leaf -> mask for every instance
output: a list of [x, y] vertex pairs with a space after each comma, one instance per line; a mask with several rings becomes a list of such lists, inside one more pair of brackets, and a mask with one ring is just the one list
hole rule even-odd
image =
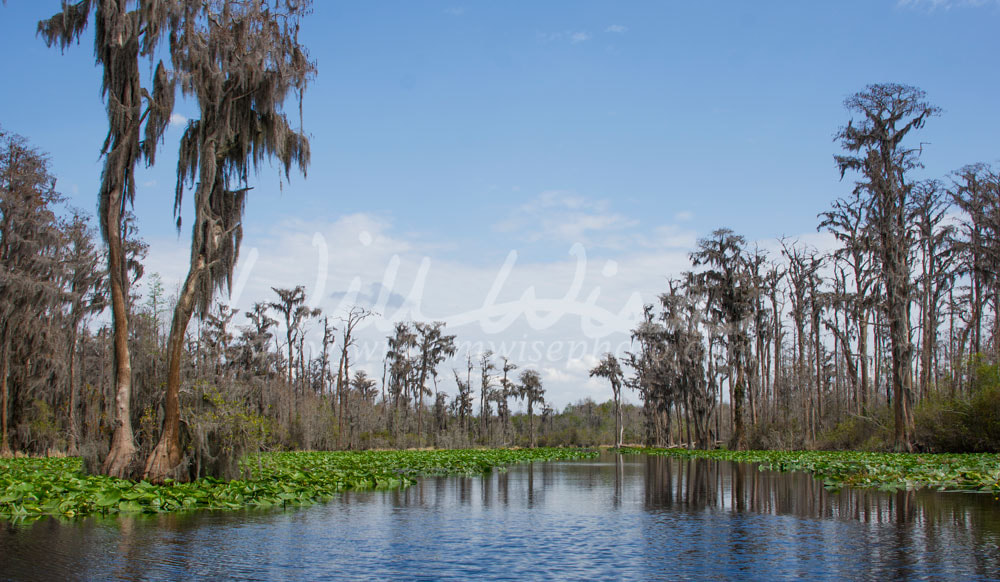
[[120, 491], [116, 489], [113, 489], [99, 494], [96, 501], [97, 505], [101, 507], [107, 507], [116, 504], [120, 501], [122, 496]]
[[135, 512], [139, 512], [143, 511], [142, 505], [134, 501], [126, 500], [119, 503], [118, 508], [120, 512], [126, 513]]

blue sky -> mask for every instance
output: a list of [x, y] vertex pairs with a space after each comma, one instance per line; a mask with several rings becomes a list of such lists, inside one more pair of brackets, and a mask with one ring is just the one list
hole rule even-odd
[[[680, 269], [693, 241], [723, 225], [758, 241], [785, 235], [814, 237], [817, 214], [851, 189], [835, 171], [833, 134], [849, 119], [841, 102], [868, 83], [893, 81], [917, 85], [945, 112], [921, 131], [926, 177], [941, 177], [967, 163], [1000, 160], [1000, 78], [993, 63], [1000, 52], [1000, 2], [983, 0], [826, 2], [518, 2], [318, 2], [301, 35], [317, 65], [319, 73], [305, 95], [304, 117], [314, 153], [307, 180], [297, 176], [279, 189], [278, 172], [262, 172], [249, 201], [244, 246], [245, 289], [236, 306], [264, 297], [271, 287], [305, 283], [327, 312], [335, 311], [354, 279], [374, 301], [382, 285], [403, 309], [398, 314], [465, 322], [452, 331], [468, 341], [569, 341], [584, 336], [583, 306], [594, 292], [602, 313], [626, 314], [631, 300], [652, 301], [667, 275]], [[0, 11], [1, 72], [0, 123], [50, 154], [60, 188], [79, 207], [94, 209], [105, 120], [89, 39], [61, 54], [34, 37], [35, 22], [58, 9], [58, 2], [11, 0]], [[141, 231], [151, 245], [150, 268], [175, 282], [184, 272], [189, 232], [177, 237], [171, 217], [177, 128], [169, 131], [156, 168], [142, 172], [136, 206]], [[603, 399], [607, 389], [585, 378], [590, 358], [568, 353], [527, 363], [543, 369], [557, 405], [588, 395]], [[500, 332], [466, 314], [480, 313], [512, 252], [517, 254], [507, 280], [494, 296], [521, 316]], [[566, 307], [555, 323], [528, 322], [528, 306]], [[571, 296], [580, 257], [571, 248], [585, 251], [586, 277], [577, 296]], [[627, 337], [624, 314], [616, 332], [606, 335], [616, 344]], [[524, 301], [529, 288], [536, 298], [553, 300], [544, 305]], [[190, 105], [180, 104], [178, 114], [193, 116]], [[372, 325], [372, 341], [384, 334]]]

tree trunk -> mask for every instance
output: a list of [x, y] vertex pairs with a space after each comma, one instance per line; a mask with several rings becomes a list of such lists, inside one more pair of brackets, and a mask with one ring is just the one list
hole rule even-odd
[[344, 390], [338, 390], [339, 394], [338, 435], [342, 428], [342, 420], [344, 416], [347, 394], [349, 391], [350, 384], [349, 361], [349, 353], [347, 347], [350, 343], [350, 339], [349, 335], [345, 335], [345, 347], [342, 354], [343, 364], [343, 378]]
[[776, 405], [780, 405], [787, 415], [787, 404], [783, 396], [784, 389], [781, 379], [781, 364], [782, 328], [780, 313], [777, 298], [777, 292], [772, 293], [772, 307], [774, 331], [773, 342], [773, 370], [771, 390]]
[[745, 431], [743, 408], [746, 389], [745, 388], [745, 377], [742, 362], [737, 362], [735, 374], [736, 378], [733, 394], [734, 422], [734, 441], [736, 450], [745, 450], [747, 447]]
[[115, 391], [113, 431], [111, 447], [102, 467], [102, 472], [107, 475], [120, 478], [130, 478], [136, 449], [131, 422], [131, 366], [128, 339], [128, 316], [126, 302], [127, 287], [121, 226], [121, 190], [113, 193], [107, 205], [106, 229], [109, 263], [108, 277], [110, 282], [113, 326], [114, 376]]
[[[821, 424], [823, 416], [823, 396], [822, 392], [823, 382], [823, 347], [820, 338], [820, 315], [818, 312], [814, 317], [813, 325], [814, 331], [814, 343], [815, 345], [814, 354], [816, 361], [816, 376], [815, 381], [816, 403], [812, 439], [816, 441], [817, 433], [821, 428]], [[814, 309], [820, 309], [819, 305], [814, 305]], [[814, 294], [818, 291], [813, 290]]]
[[5, 340], [4, 343], [0, 348], [0, 457], [7, 458], [12, 457], [12, 452], [9, 445], [8, 432], [8, 404], [9, 396], [8, 373], [8, 350]]
[[425, 360], [421, 368], [421, 373], [419, 383], [417, 387], [418, 393], [416, 401], [417, 411], [417, 436], [418, 442], [422, 447], [422, 419], [423, 399], [425, 386], [427, 365]]
[[185, 333], [193, 313], [198, 280], [202, 276], [206, 266], [204, 257], [199, 255], [192, 264], [175, 307], [168, 343], [168, 372], [167, 387], [164, 402], [164, 424], [159, 441], [146, 463], [143, 478], [154, 483], [160, 483], [169, 478], [186, 482], [187, 476], [179, 473], [178, 468], [182, 459], [182, 450], [180, 444], [180, 419], [179, 410], [180, 368]]
[[69, 431], [68, 455], [77, 457], [79, 445], [79, 430], [76, 411], [78, 396], [75, 374], [76, 347], [79, 322], [74, 320], [71, 324], [69, 347], [68, 376], [69, 398], [69, 409], [68, 414]]
[[912, 413], [911, 409], [912, 387], [912, 368], [913, 348], [910, 338], [908, 283], [909, 272], [905, 254], [907, 250], [902, 240], [896, 242], [883, 235], [883, 263], [887, 300], [892, 359], [892, 382], [894, 421], [895, 425], [894, 434], [895, 447], [899, 450], [912, 451]]
[[616, 427], [615, 431], [616, 437], [616, 442], [615, 444], [616, 448], [621, 448], [623, 437], [623, 426], [622, 411], [620, 399], [620, 386], [614, 386], [614, 394], [615, 402], [614, 400]]
[[859, 344], [858, 348], [859, 356], [860, 377], [859, 394], [860, 398], [859, 402], [860, 408], [859, 413], [863, 413], [867, 408], [867, 400], [869, 381], [868, 352], [868, 333], [867, 329], [868, 311], [861, 306], [858, 322]]
[[530, 448], [535, 448], [535, 442], [533, 426], [533, 418], [532, 403], [529, 399], [528, 406], [529, 432], [529, 440]]
[[[346, 353], [342, 352], [338, 365], [338, 374], [336, 384], [336, 391], [334, 408], [337, 414], [337, 424], [338, 428], [337, 443], [337, 448], [341, 449], [341, 437], [343, 430], [343, 381]], [[383, 385], [384, 387], [384, 378]]]

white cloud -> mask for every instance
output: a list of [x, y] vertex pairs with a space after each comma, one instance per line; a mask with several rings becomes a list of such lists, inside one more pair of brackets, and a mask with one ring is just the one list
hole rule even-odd
[[652, 235], [640, 238], [638, 242], [644, 246], [652, 248], [669, 248], [690, 249], [696, 246], [697, 240], [694, 231], [687, 229], [683, 229], [674, 225], [661, 225], [654, 229]]
[[[447, 321], [449, 332], [457, 335], [459, 353], [442, 367], [441, 390], [454, 394], [450, 368], [462, 368], [466, 355], [489, 350], [507, 356], [521, 367], [543, 371], [547, 400], [561, 406], [587, 396], [602, 400], [611, 396], [608, 386], [590, 383], [588, 371], [603, 353], [629, 350], [629, 331], [640, 318], [642, 306], [663, 290], [666, 275], [687, 268], [686, 250], [637, 247], [611, 261], [588, 258], [586, 246], [567, 244], [568, 253], [551, 260], [537, 260], [527, 251], [512, 250], [507, 259], [488, 262], [440, 259], [435, 247], [400, 234], [387, 219], [365, 214], [353, 214], [329, 220], [284, 220], [267, 229], [247, 229], [234, 279], [233, 307], [241, 311], [236, 324], [245, 324], [243, 313], [255, 302], [269, 300], [274, 294], [271, 288], [305, 285], [307, 297], [333, 319], [357, 303], [380, 313], [359, 327], [356, 360], [360, 368], [380, 373], [385, 339], [397, 320]], [[159, 272], [169, 293], [174, 293], [187, 270], [190, 236], [152, 240], [146, 273]], [[536, 202], [584, 212], [609, 211], [608, 203], [596, 203], [571, 194], [553, 192]], [[319, 349], [318, 324], [312, 323], [313, 354]]]
[[169, 120], [169, 125], [172, 127], [178, 127], [186, 125], [189, 119], [183, 115], [176, 113], [172, 113]]
[[590, 33], [585, 31], [564, 31], [562, 32], [542, 32], [536, 33], [536, 38], [541, 42], [556, 42], [567, 41], [573, 44], [578, 44], [590, 40], [592, 37]]
[[494, 224], [494, 231], [516, 234], [522, 241], [531, 243], [545, 241], [569, 244], [579, 243], [586, 247], [626, 251], [642, 248], [657, 249], [691, 249], [697, 240], [692, 231], [673, 225], [660, 225], [649, 231], [642, 229], [639, 221], [612, 211], [608, 201], [589, 199], [569, 190], [549, 190], [517, 208], [505, 219]]
[[628, 27], [623, 25], [617, 24], [613, 24], [606, 28], [605, 32], [621, 34], [628, 31]]
[[[611, 203], [591, 200], [569, 191], [549, 191], [524, 206], [538, 218], [568, 216], [568, 226], [553, 225], [558, 236], [583, 230], [591, 240], [613, 234], [629, 242], [612, 260], [588, 256], [588, 246], [564, 240], [568, 253], [553, 259], [538, 260], [529, 249], [512, 249], [504, 260], [441, 259], [436, 246], [399, 232], [388, 219], [367, 214], [346, 215], [327, 220], [285, 219], [266, 229], [247, 229], [236, 271], [233, 306], [241, 311], [235, 322], [245, 324], [243, 314], [254, 302], [269, 300], [274, 294], [271, 288], [305, 285], [308, 298], [333, 319], [356, 303], [379, 313], [357, 329], [356, 366], [377, 376], [381, 371], [385, 337], [398, 320], [446, 321], [449, 333], [457, 334], [458, 354], [442, 366], [440, 389], [454, 395], [451, 367], [463, 370], [466, 355], [492, 350], [496, 360], [505, 355], [522, 369], [529, 368], [541, 371], [547, 400], [559, 408], [587, 397], [600, 401], [610, 398], [610, 387], [599, 378], [589, 378], [589, 371], [606, 351], [620, 354], [631, 349], [629, 332], [640, 319], [643, 305], [665, 290], [667, 278], [690, 268], [688, 253], [697, 235], [672, 225], [662, 225], [642, 234], [635, 233], [635, 222], [613, 212]], [[187, 270], [190, 236], [151, 240], [146, 273], [159, 272], [169, 293], [173, 293]], [[837, 244], [827, 232], [797, 236], [801, 242], [822, 251], [832, 250]], [[754, 242], [779, 258], [780, 242], [771, 239]], [[309, 339], [314, 354], [319, 350], [319, 324], [313, 322]], [[600, 214], [612, 217], [600, 230], [587, 221]], [[544, 221], [534, 223], [536, 228], [546, 228]]]
[[529, 242], [549, 240], [571, 244], [578, 243], [589, 246], [619, 246], [614, 241], [617, 233], [624, 233], [638, 225], [637, 221], [609, 211], [607, 200], [588, 200], [571, 191], [563, 190], [544, 191], [536, 198], [520, 206], [506, 219], [494, 225], [494, 229], [500, 232], [516, 233]]

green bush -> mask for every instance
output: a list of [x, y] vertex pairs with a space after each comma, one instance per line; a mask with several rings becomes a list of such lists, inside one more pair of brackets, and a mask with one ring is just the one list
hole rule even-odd
[[185, 426], [188, 439], [187, 447], [190, 476], [195, 479], [208, 476], [228, 480], [240, 478], [239, 459], [259, 453], [266, 445], [272, 429], [270, 421], [265, 417], [253, 411], [250, 406], [238, 399], [222, 393], [216, 387], [200, 383], [194, 387], [194, 397], [184, 410]]
[[953, 396], [937, 395], [927, 399], [916, 408], [914, 416], [916, 444], [923, 450], [938, 452], [1000, 452], [1000, 368], [996, 365], [979, 365], [975, 373], [969, 394]]
[[891, 449], [893, 420], [891, 409], [883, 406], [870, 411], [867, 415], [852, 415], [840, 422], [832, 428], [819, 434], [817, 439], [816, 448], [822, 450], [846, 450], [887, 451]]

